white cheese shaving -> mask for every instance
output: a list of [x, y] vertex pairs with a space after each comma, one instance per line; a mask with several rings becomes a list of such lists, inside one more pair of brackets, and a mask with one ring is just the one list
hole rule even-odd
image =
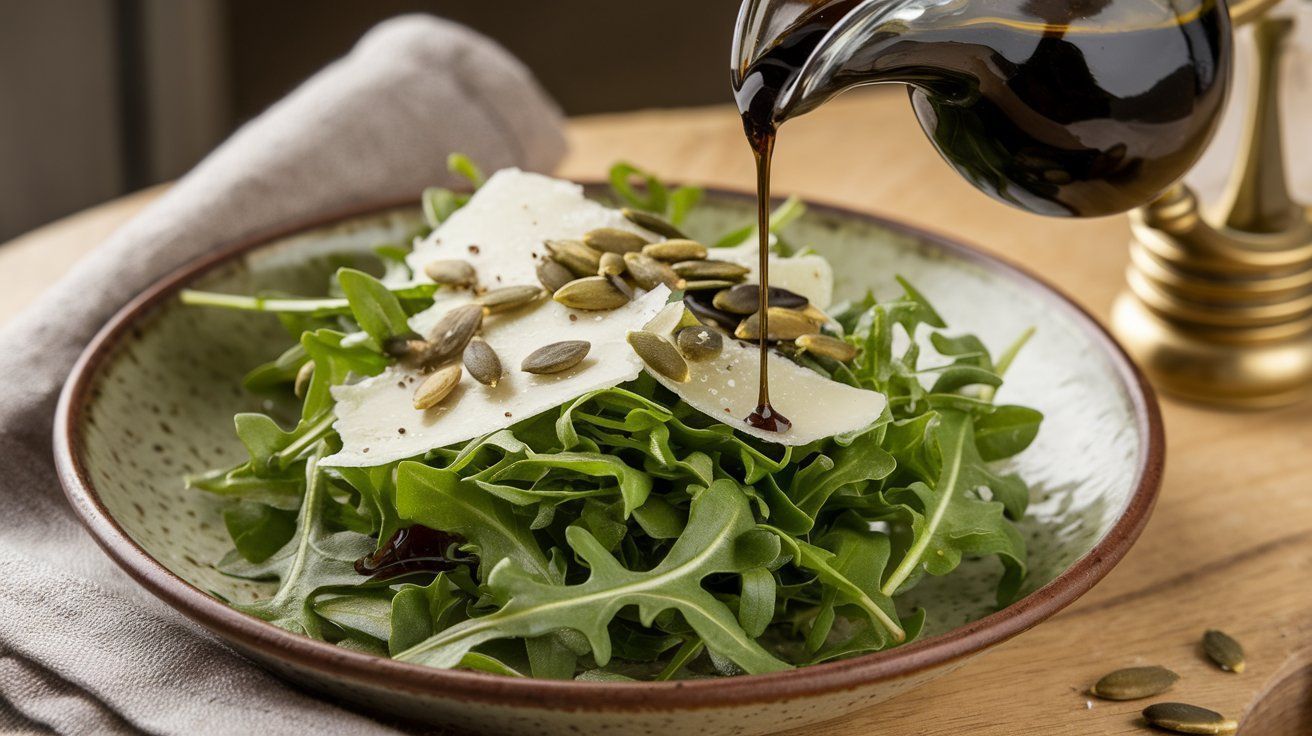
[[[792, 257], [782, 257], [771, 255], [769, 259], [770, 269], [769, 281], [771, 286], [783, 288], [806, 297], [813, 305], [823, 310], [831, 304], [833, 296], [833, 269], [826, 259], [816, 253]], [[754, 241], [742, 245], [711, 250], [709, 258], [733, 262], [751, 269], [746, 278], [748, 282], [759, 283], [758, 268], [759, 248]]]
[[[758, 395], [759, 355], [757, 347], [726, 337], [722, 352], [712, 360], [689, 362], [690, 380], [680, 383], [652, 371], [647, 372], [694, 408], [712, 418], [748, 434], [783, 445], [800, 445], [831, 436], [865, 428], [877, 420], [885, 408], [886, 398], [878, 392], [856, 388], [828, 379], [773, 352], [768, 357], [771, 403], [777, 411], [793, 423], [787, 432], [771, 432], [753, 428], [742, 420], [756, 408]], [[682, 305], [674, 304], [662, 311], [645, 329], [667, 336], [682, 316]]]

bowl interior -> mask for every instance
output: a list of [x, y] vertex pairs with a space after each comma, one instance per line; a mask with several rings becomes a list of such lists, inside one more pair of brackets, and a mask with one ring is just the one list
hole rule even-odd
[[[1121, 515], [1135, 489], [1147, 444], [1130, 391], [1107, 346], [1068, 303], [1017, 273], [924, 236], [904, 232], [850, 213], [814, 208], [786, 233], [791, 243], [813, 247], [836, 264], [838, 299], [859, 297], [870, 287], [883, 298], [897, 290], [893, 275], [903, 275], [927, 295], [955, 332], [974, 331], [996, 353], [1029, 327], [1037, 330], [1011, 368], [997, 400], [1030, 405], [1046, 413], [1045, 425], [1033, 446], [1009, 464], [1031, 483], [1032, 506], [1021, 528], [1029, 543], [1030, 591], [1052, 580], [1093, 547]], [[252, 367], [277, 355], [290, 340], [275, 318], [265, 315], [186, 307], [169, 298], [140, 316], [99, 367], [81, 417], [79, 453], [88, 478], [109, 513], [134, 541], [176, 575], [200, 589], [230, 600], [247, 600], [266, 592], [260, 585], [223, 576], [214, 567], [231, 546], [221, 518], [222, 499], [184, 488], [183, 475], [237, 462], [245, 454], [232, 429], [235, 412], [263, 409], [260, 400], [241, 391], [241, 377]], [[271, 290], [309, 295], [323, 294], [332, 270], [345, 262], [358, 262], [376, 245], [402, 242], [420, 223], [417, 208], [401, 208], [355, 218], [274, 241], [211, 269], [189, 285], [199, 288], [245, 294]], [[928, 608], [927, 634], [937, 634], [993, 612], [997, 562], [974, 560], [946, 579], [927, 578], [904, 602]], [[709, 195], [687, 223], [691, 235], [710, 238], [753, 220], [753, 203], [735, 195]]]

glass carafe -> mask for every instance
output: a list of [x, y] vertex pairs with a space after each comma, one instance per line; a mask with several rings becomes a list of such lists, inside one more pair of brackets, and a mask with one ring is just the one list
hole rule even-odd
[[1232, 62], [1229, 16], [1222, 0], [746, 0], [741, 9], [733, 47], [732, 78], [749, 137], [770, 134], [787, 119], [806, 113], [848, 88], [866, 84], [899, 83], [909, 85], [911, 104], [922, 127], [943, 157], [974, 186], [1003, 202], [1044, 215], [1093, 216], [1115, 213], [1146, 203], [1179, 179], [1202, 154], [1223, 107]]

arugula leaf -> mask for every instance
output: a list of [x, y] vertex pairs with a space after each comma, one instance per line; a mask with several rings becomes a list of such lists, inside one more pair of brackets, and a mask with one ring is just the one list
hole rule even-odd
[[538, 636], [562, 628], [577, 630], [587, 638], [595, 661], [602, 667], [611, 659], [611, 645], [606, 625], [621, 607], [636, 604], [645, 626], [660, 612], [671, 607], [679, 610], [710, 648], [749, 672], [773, 671], [789, 667], [748, 637], [727, 607], [699, 585], [711, 573], [740, 573], [776, 557], [779, 546], [753, 534], [754, 523], [746, 498], [732, 481], [722, 480], [712, 484], [693, 499], [688, 527], [659, 565], [644, 573], [624, 569], [590, 534], [576, 526], [566, 530], [570, 546], [587, 562], [592, 571], [587, 581], [577, 585], [546, 585], [511, 562], [501, 562], [493, 571], [487, 585], [507, 602], [494, 613], [458, 624], [397, 655], [399, 659], [449, 668], [476, 645], [496, 638]]
[[[611, 167], [608, 176], [612, 191], [627, 206], [659, 214], [666, 212], [668, 201], [667, 189], [657, 177], [627, 162], [620, 161]], [[632, 183], [634, 179], [640, 180], [645, 189], [645, 196], [639, 193]]]
[[337, 271], [337, 278], [348, 301], [353, 316], [362, 329], [381, 347], [391, 338], [413, 334], [408, 325], [408, 317], [398, 298], [381, 282], [368, 274], [354, 269], [342, 268]]

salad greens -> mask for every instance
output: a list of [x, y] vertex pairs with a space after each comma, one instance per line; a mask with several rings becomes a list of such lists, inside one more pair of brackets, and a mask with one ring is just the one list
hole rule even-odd
[[[896, 600], [926, 575], [950, 575], [966, 557], [999, 559], [998, 606], [1015, 599], [1025, 578], [1025, 544], [1014, 523], [1025, 514], [1029, 492], [1020, 477], [999, 474], [989, 463], [1020, 453], [1035, 439], [1043, 416], [1031, 408], [994, 404], [993, 393], [1027, 334], [995, 361], [977, 337], [947, 332], [943, 319], [914, 287], [900, 279], [901, 296], [882, 302], [871, 296], [829, 310], [858, 355], [850, 364], [799, 353], [790, 357], [834, 380], [886, 394], [889, 407], [874, 427], [795, 448], [759, 441], [694, 411], [648, 376], [592, 393], [492, 434], [405, 461], [369, 468], [326, 468], [318, 461], [338, 448], [330, 387], [386, 368], [386, 342], [409, 333], [407, 318], [428, 305], [435, 286], [418, 287], [404, 271], [403, 248], [379, 249], [391, 278], [342, 268], [329, 298], [265, 298], [187, 293], [187, 303], [277, 313], [296, 343], [245, 378], [249, 391], [299, 402], [299, 420], [288, 430], [266, 414], [239, 413], [234, 422], [249, 459], [188, 479], [193, 487], [228, 499], [223, 518], [234, 545], [220, 568], [234, 576], [277, 583], [273, 596], [235, 607], [295, 632], [345, 646], [438, 667], [461, 667], [512, 676], [606, 680], [650, 680], [766, 672], [874, 652], [916, 638], [931, 611], [905, 609]], [[678, 225], [702, 195], [696, 187], [669, 188], [643, 170], [621, 162], [610, 173], [619, 204], [661, 214]], [[397, 551], [388, 544], [420, 528], [437, 535], [446, 547], [377, 571], [360, 562]], [[448, 189], [429, 189], [422, 197], [428, 227], [436, 227], [469, 198]], [[453, 157], [450, 167], [480, 185], [484, 175], [464, 157]], [[749, 226], [721, 240], [730, 245], [751, 236]], [[778, 225], [800, 214], [803, 205], [793, 202]]]

